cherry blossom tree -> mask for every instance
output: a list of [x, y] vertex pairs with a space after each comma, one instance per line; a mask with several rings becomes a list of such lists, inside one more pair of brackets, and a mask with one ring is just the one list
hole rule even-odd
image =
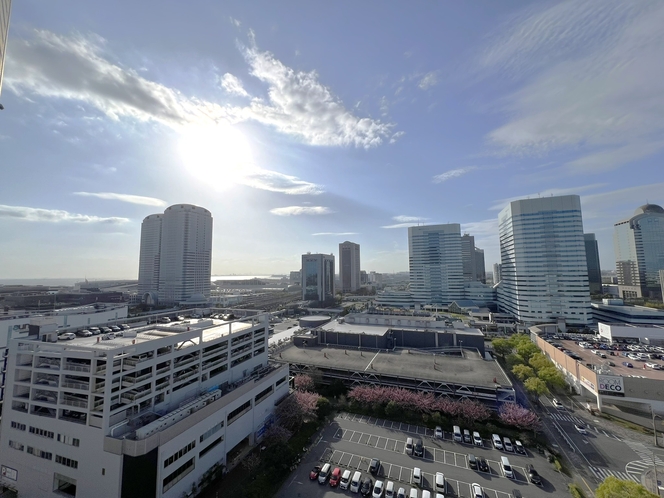
[[313, 378], [311, 376], [303, 374], [299, 374], [294, 376], [294, 385], [296, 390], [303, 391], [314, 391], [315, 386]]
[[289, 440], [292, 436], [292, 432], [277, 423], [273, 423], [266, 431], [263, 437], [262, 444], [269, 446], [279, 443], [284, 443]]
[[281, 424], [287, 429], [292, 431], [296, 431], [304, 421], [310, 420], [316, 417], [317, 404], [321, 396], [315, 393], [304, 391], [295, 391], [290, 395], [277, 406], [275, 413]]
[[501, 408], [499, 412], [499, 417], [502, 422], [520, 429], [531, 430], [535, 430], [541, 425], [538, 416], [533, 412], [515, 403], [506, 403]]

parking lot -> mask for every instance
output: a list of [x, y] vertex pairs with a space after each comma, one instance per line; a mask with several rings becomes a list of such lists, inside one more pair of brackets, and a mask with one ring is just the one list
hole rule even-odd
[[[541, 456], [528, 451], [527, 456], [495, 450], [487, 439], [482, 447], [453, 442], [451, 433], [445, 430], [443, 439], [433, 439], [433, 429], [352, 414], [339, 414], [324, 432], [319, 441], [310, 450], [298, 468], [276, 496], [281, 498], [308, 497], [330, 497], [347, 492], [309, 481], [308, 473], [313, 466], [328, 463], [343, 470], [360, 471], [363, 476], [368, 476], [371, 459], [378, 458], [381, 462], [379, 473], [371, 476], [373, 480], [393, 481], [396, 489], [403, 487], [408, 492], [414, 485], [412, 481], [414, 467], [420, 467], [424, 481], [417, 489], [431, 489], [436, 472], [442, 472], [446, 478], [446, 497], [471, 497], [471, 483], [478, 483], [484, 490], [485, 496], [491, 498], [512, 498], [520, 494], [525, 497], [542, 497], [566, 491], [567, 478], [555, 472], [550, 464]], [[405, 445], [407, 437], [420, 437], [424, 443], [424, 453], [422, 457], [414, 457], [406, 454]], [[468, 468], [468, 457], [471, 453], [486, 460], [489, 465], [489, 473]], [[536, 486], [528, 482], [526, 468], [527, 464], [533, 464], [544, 480], [543, 486]], [[507, 456], [514, 470], [515, 479], [507, 479], [501, 471], [500, 456]]]

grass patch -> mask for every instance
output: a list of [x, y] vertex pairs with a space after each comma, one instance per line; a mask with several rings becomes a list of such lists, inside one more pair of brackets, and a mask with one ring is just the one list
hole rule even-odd
[[577, 485], [578, 484], [572, 483], [568, 486], [570, 494], [574, 498], [585, 498], [585, 496], [581, 488]]

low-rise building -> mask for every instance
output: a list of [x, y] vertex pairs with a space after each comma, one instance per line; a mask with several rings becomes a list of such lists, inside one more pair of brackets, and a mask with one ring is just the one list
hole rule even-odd
[[635, 325], [659, 324], [664, 325], [664, 310], [642, 306], [625, 305], [622, 299], [603, 299], [602, 303], [596, 302], [591, 303], [593, 318], [596, 322], [615, 323], [625, 323]]
[[288, 394], [289, 366], [268, 363], [268, 324], [267, 314], [246, 322], [201, 320], [174, 326], [152, 326], [126, 331], [124, 336], [102, 340], [97, 336], [57, 342], [55, 322], [44, 320], [32, 322], [27, 337], [11, 340], [7, 376], [7, 397], [0, 430], [0, 459], [2, 483], [26, 497], [66, 496], [141, 497], [178, 497], [194, 495], [216, 469], [229, 465], [229, 456], [245, 446], [254, 445], [272, 421], [275, 404]]

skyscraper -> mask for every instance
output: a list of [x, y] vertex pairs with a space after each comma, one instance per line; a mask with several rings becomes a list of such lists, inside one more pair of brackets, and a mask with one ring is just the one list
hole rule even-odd
[[628, 287], [628, 289], [621, 288], [622, 297], [636, 297], [661, 298], [661, 289], [659, 281], [659, 270], [664, 269], [664, 209], [658, 205], [646, 204], [637, 209], [631, 218], [619, 222], [614, 225], [614, 246], [616, 258], [616, 266], [619, 286]]
[[486, 283], [485, 261], [484, 254], [484, 250], [479, 248], [475, 247], [474, 264], [475, 276], [474, 280], [479, 282]]
[[464, 286], [460, 224], [447, 224], [443, 225], [417, 226], [408, 228], [409, 244], [409, 254], [410, 288], [414, 301], [421, 304], [448, 304], [457, 299], [462, 299], [464, 294]]
[[360, 245], [347, 241], [339, 244], [339, 269], [342, 292], [355, 292], [359, 289], [361, 284], [360, 279]]
[[584, 233], [584, 238], [588, 275], [590, 294], [601, 294], [602, 290], [602, 280], [598, 245], [594, 233]]
[[465, 233], [461, 238], [461, 251], [462, 259], [463, 277], [464, 281], [473, 281], [476, 279], [475, 256], [475, 251], [474, 236]]
[[512, 202], [499, 213], [499, 228], [502, 282], [498, 290], [498, 300], [501, 310], [512, 314], [523, 323], [541, 323], [564, 318], [569, 325], [584, 326], [591, 324], [591, 310], [580, 198], [576, 195], [519, 200]]
[[335, 271], [335, 260], [334, 255], [318, 254], [308, 254], [302, 255], [302, 267], [301, 271], [302, 283], [302, 300], [324, 301], [334, 299], [335, 291], [334, 287]]
[[499, 263], [494, 263], [493, 268], [493, 277], [494, 285], [498, 283], [502, 280], [502, 265]]
[[167, 208], [163, 214], [150, 215], [144, 219], [141, 231], [141, 243], [139, 263], [139, 291], [145, 299], [151, 300], [158, 296], [159, 303], [178, 303], [192, 298], [197, 299], [210, 297], [212, 233], [213, 220], [210, 212], [204, 208], [187, 204], [179, 204]]
[[11, 8], [11, 0], [0, 0], [0, 92], [1, 94], [4, 71], [4, 65], [6, 54]]

